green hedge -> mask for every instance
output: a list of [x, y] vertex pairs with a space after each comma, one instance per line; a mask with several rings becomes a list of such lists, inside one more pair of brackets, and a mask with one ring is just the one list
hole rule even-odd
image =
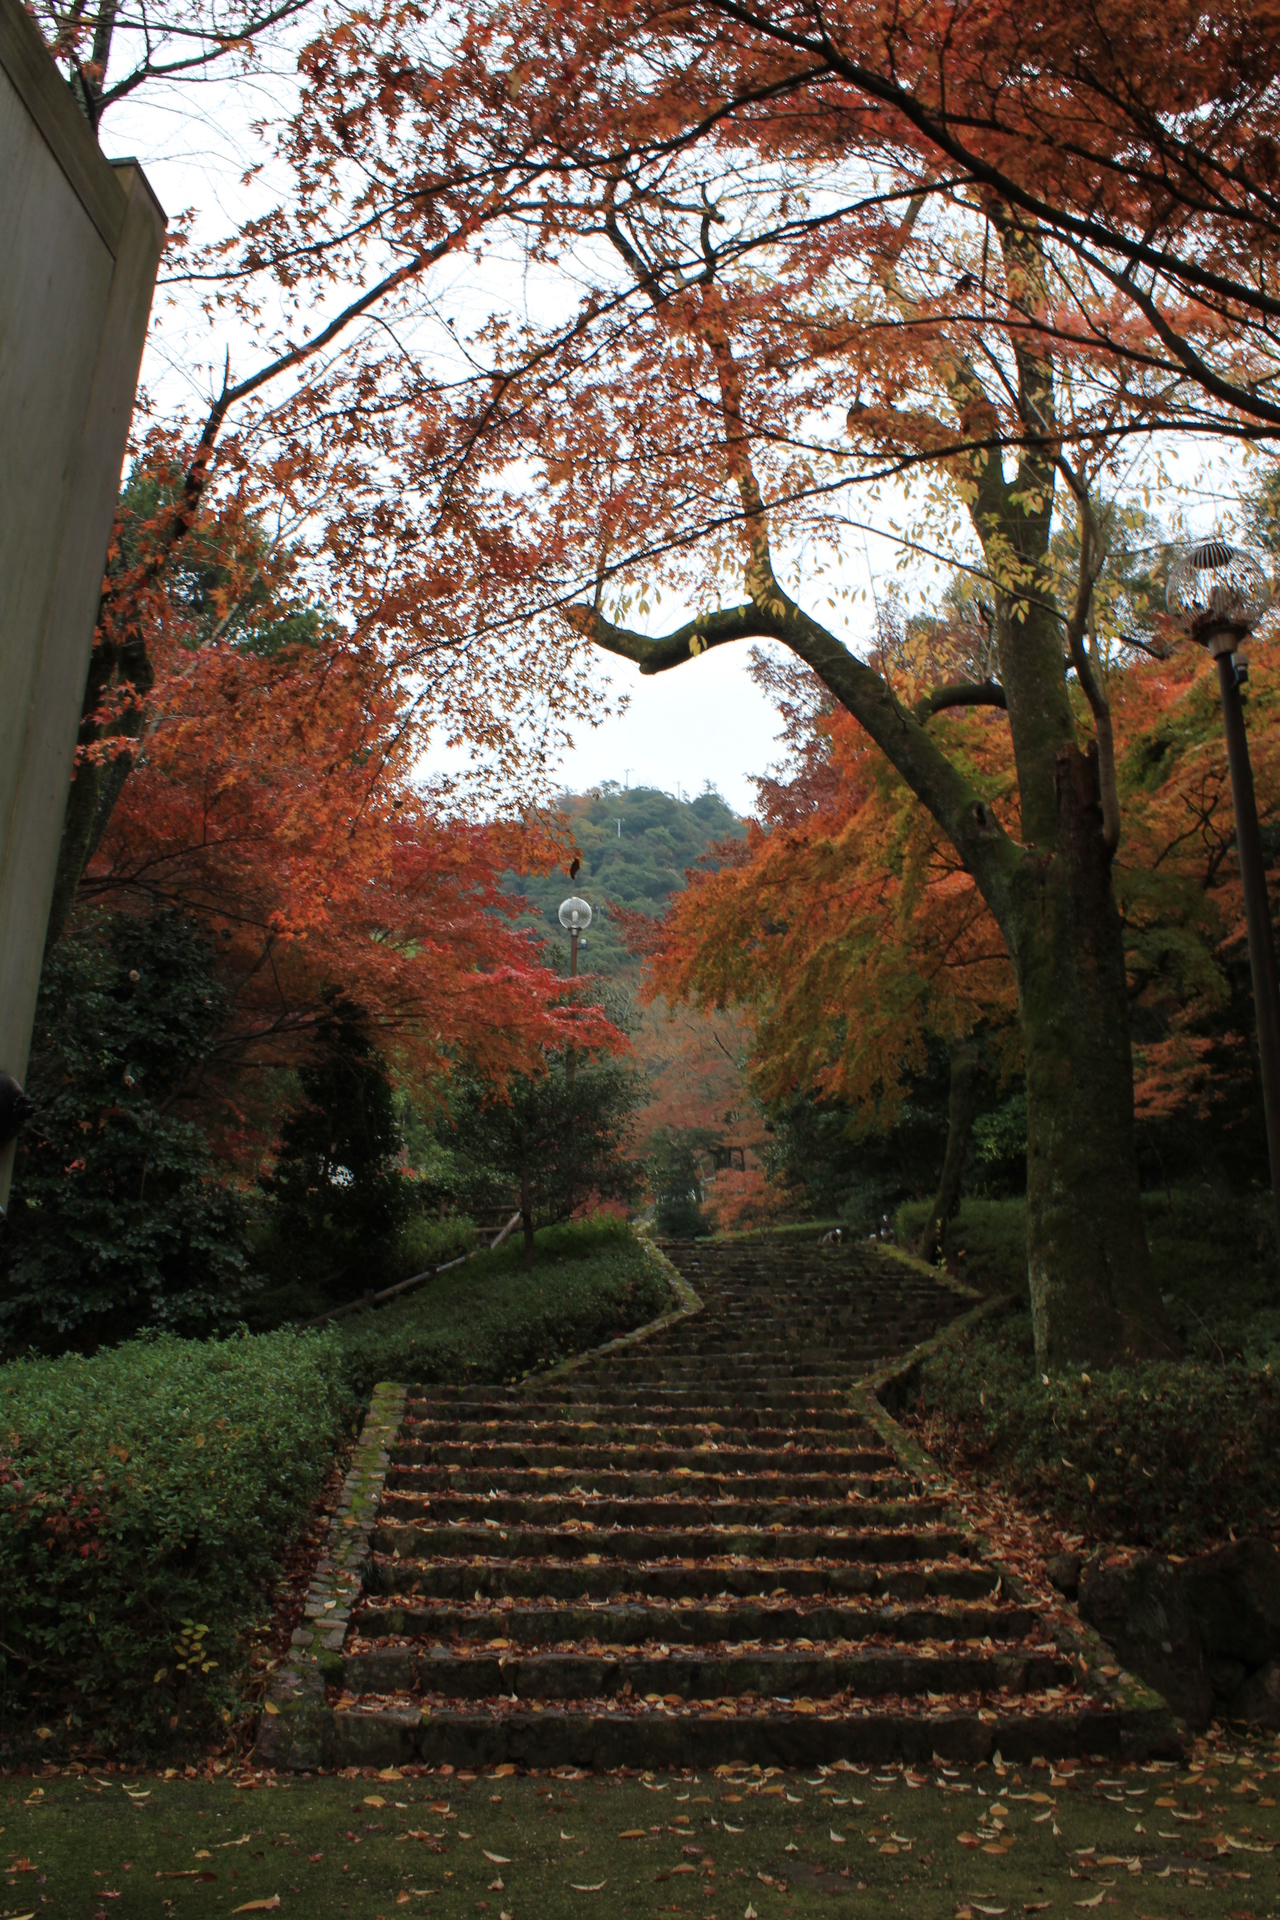
[[922, 1370], [921, 1404], [927, 1444], [942, 1449], [1087, 1537], [1118, 1539], [1166, 1551], [1190, 1552], [1233, 1531], [1275, 1534], [1280, 1527], [1280, 1377], [1272, 1368], [1194, 1361], [1047, 1379], [1035, 1372], [1029, 1313], [977, 1328], [963, 1342], [932, 1357]]
[[[964, 1281], [984, 1291], [1024, 1293], [1027, 1285], [1025, 1201], [1021, 1199], [997, 1201], [966, 1199], [943, 1230], [942, 1249], [947, 1261]], [[900, 1205], [895, 1216], [895, 1230], [899, 1244], [909, 1250], [915, 1250], [932, 1203], [910, 1201]]]
[[0, 1743], [11, 1753], [38, 1742], [46, 1754], [73, 1742], [128, 1755], [147, 1754], [215, 1726], [230, 1709], [251, 1623], [264, 1616], [281, 1555], [320, 1489], [343, 1413], [339, 1344], [333, 1335], [285, 1332], [204, 1343], [167, 1336], [143, 1338], [95, 1355], [12, 1363], [0, 1370]]
[[[1280, 1364], [1280, 1303], [1274, 1222], [1269, 1195], [1239, 1194], [1207, 1184], [1144, 1193], [1142, 1203], [1154, 1274], [1175, 1329], [1190, 1359], [1210, 1363], [1238, 1361], [1254, 1368]], [[1026, 1295], [1025, 1201], [966, 1199], [944, 1230], [943, 1251], [949, 1264], [963, 1280], [989, 1291]], [[911, 1247], [918, 1239], [928, 1204], [909, 1202], [899, 1208], [895, 1223], [900, 1244]]]
[[593, 1220], [544, 1229], [536, 1236], [536, 1263], [525, 1272], [521, 1244], [510, 1244], [441, 1275], [399, 1302], [336, 1323], [342, 1343], [344, 1374], [353, 1393], [362, 1396], [381, 1378], [431, 1384], [472, 1378], [495, 1382], [512, 1380], [531, 1368], [549, 1365], [572, 1352], [600, 1344], [665, 1312], [673, 1305], [670, 1290], [656, 1262], [625, 1221], [602, 1215]]

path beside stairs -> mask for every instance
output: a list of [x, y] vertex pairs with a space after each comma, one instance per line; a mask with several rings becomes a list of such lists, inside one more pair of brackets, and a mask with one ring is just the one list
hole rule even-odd
[[1115, 1692], [1082, 1692], [1077, 1669], [1032, 1605], [1021, 1601], [893, 1443], [895, 1430], [860, 1380], [967, 1310], [965, 1300], [926, 1272], [866, 1244], [828, 1248], [812, 1243], [669, 1244], [665, 1250], [702, 1299], [701, 1309], [601, 1356], [515, 1386], [411, 1390], [387, 1474], [367, 1574], [332, 1681], [334, 1763], [671, 1768], [737, 1761], [788, 1766], [864, 1761], [1051, 1757], [1140, 1750], [1151, 1713], [1133, 1715]]

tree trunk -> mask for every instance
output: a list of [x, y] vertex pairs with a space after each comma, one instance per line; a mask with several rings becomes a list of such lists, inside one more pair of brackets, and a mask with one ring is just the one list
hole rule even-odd
[[524, 1242], [523, 1265], [525, 1270], [531, 1269], [534, 1263], [535, 1248], [533, 1208], [527, 1130], [522, 1129], [520, 1138], [521, 1144], [521, 1216]]
[[964, 1166], [976, 1113], [978, 1079], [981, 1073], [980, 1044], [972, 1035], [950, 1042], [950, 1084], [947, 1140], [942, 1171], [937, 1192], [915, 1251], [919, 1258], [931, 1264], [938, 1256], [943, 1228], [959, 1203]]
[[[81, 880], [102, 839], [135, 757], [132, 748], [122, 746], [106, 761], [79, 759], [69, 790], [44, 949], [46, 955], [61, 937], [74, 908]], [[145, 699], [154, 684], [155, 673], [143, 639], [137, 635], [120, 647], [109, 646], [99, 636], [94, 644], [83, 699], [77, 746], [82, 749], [100, 743], [104, 737], [96, 716], [114, 679], [125, 680], [135, 689], [135, 702], [117, 721], [111, 738], [132, 743], [141, 736], [145, 715]]]
[[1132, 1080], [1123, 938], [1102, 837], [1096, 754], [1065, 748], [1057, 756], [1058, 837], [1055, 851], [1021, 887], [1008, 930], [1018, 987], [1026, 1056], [1028, 1116], [1027, 1235], [1029, 1280], [1038, 1367], [1046, 1371], [1069, 1365], [1109, 1366], [1149, 1357], [1174, 1357], [1179, 1349], [1153, 1277], [1141, 1207], [1134, 1138]]

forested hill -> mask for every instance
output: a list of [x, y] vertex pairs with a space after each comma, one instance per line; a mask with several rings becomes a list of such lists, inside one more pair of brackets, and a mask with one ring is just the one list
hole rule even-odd
[[558, 804], [571, 823], [583, 866], [572, 884], [563, 871], [547, 876], [509, 876], [508, 888], [527, 897], [535, 924], [552, 929], [566, 943], [557, 918], [560, 902], [572, 893], [586, 898], [593, 908], [593, 922], [582, 957], [582, 970], [611, 975], [634, 967], [607, 906], [611, 903], [653, 914], [661, 911], [669, 895], [685, 885], [684, 870], [696, 864], [712, 842], [745, 835], [746, 827], [715, 790], [708, 789], [693, 800], [682, 801], [654, 788], [625, 789], [611, 781], [584, 795], [564, 795]]

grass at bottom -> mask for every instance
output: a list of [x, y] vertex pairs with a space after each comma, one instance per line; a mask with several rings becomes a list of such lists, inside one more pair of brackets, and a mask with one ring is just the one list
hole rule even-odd
[[611, 1775], [467, 1777], [388, 1772], [297, 1779], [256, 1775], [252, 1782], [112, 1773], [0, 1778], [0, 1914], [90, 1920], [218, 1920], [233, 1913], [267, 1911], [319, 1920], [389, 1920], [400, 1914], [443, 1920], [660, 1920], [668, 1914], [706, 1920], [797, 1920], [844, 1911], [925, 1920], [1034, 1911], [1064, 1916], [1116, 1908], [1125, 1916], [1275, 1917], [1280, 1906], [1274, 1847], [1280, 1840], [1280, 1747], [1268, 1741], [1234, 1752], [1217, 1751], [1205, 1768], [952, 1769], [633, 1777]]

